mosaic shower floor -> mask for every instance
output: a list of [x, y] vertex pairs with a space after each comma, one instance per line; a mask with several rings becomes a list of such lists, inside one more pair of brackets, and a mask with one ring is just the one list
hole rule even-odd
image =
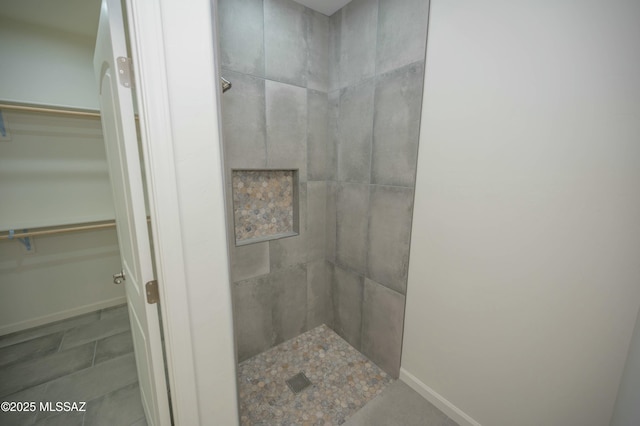
[[[393, 379], [326, 326], [322, 325], [241, 363], [239, 369], [240, 414], [242, 425], [339, 425], [382, 391]], [[286, 384], [287, 380], [302, 370], [313, 384], [295, 395]]]

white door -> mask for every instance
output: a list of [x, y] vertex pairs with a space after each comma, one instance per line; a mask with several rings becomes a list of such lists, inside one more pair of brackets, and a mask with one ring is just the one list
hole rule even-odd
[[145, 207], [131, 88], [121, 84], [117, 64], [118, 58], [127, 58], [125, 35], [120, 0], [103, 0], [94, 60], [94, 70], [99, 88], [102, 123], [114, 200], [118, 238], [127, 299], [128, 303], [141, 396], [148, 424], [156, 426], [170, 425], [170, 418], [157, 304], [148, 304], [146, 299], [145, 284], [154, 279]]

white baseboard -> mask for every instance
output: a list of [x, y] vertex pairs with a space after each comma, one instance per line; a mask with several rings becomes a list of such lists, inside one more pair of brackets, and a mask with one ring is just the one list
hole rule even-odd
[[481, 426], [481, 424], [472, 418], [442, 396], [421, 381], [416, 377], [403, 368], [401, 366], [399, 379], [404, 382], [428, 401], [439, 409], [453, 420], [457, 422], [460, 426]]
[[119, 305], [126, 303], [126, 296], [119, 297], [78, 307], [55, 313], [11, 324], [0, 326], [0, 336], [54, 322], [70, 318], [76, 316]]

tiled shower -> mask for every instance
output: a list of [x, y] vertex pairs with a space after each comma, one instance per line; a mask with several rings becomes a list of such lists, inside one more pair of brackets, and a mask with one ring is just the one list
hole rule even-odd
[[[427, 0], [354, 0], [329, 17], [289, 0], [219, 0], [222, 75], [233, 83], [233, 88], [222, 97], [222, 118], [236, 337], [239, 363], [244, 361], [324, 323], [393, 378], [398, 378], [399, 371], [420, 118], [428, 10]], [[231, 171], [240, 170], [296, 170], [298, 178], [298, 235], [235, 246]]]

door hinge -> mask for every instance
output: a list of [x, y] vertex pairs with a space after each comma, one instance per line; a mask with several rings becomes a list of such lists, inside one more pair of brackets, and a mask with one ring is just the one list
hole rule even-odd
[[148, 304], [154, 304], [158, 303], [159, 299], [159, 295], [158, 282], [157, 280], [153, 280], [146, 283], [145, 286], [146, 295]]
[[125, 87], [129, 88], [133, 88], [134, 84], [134, 80], [133, 69], [131, 58], [123, 57], [117, 57], [117, 69], [120, 83]]

